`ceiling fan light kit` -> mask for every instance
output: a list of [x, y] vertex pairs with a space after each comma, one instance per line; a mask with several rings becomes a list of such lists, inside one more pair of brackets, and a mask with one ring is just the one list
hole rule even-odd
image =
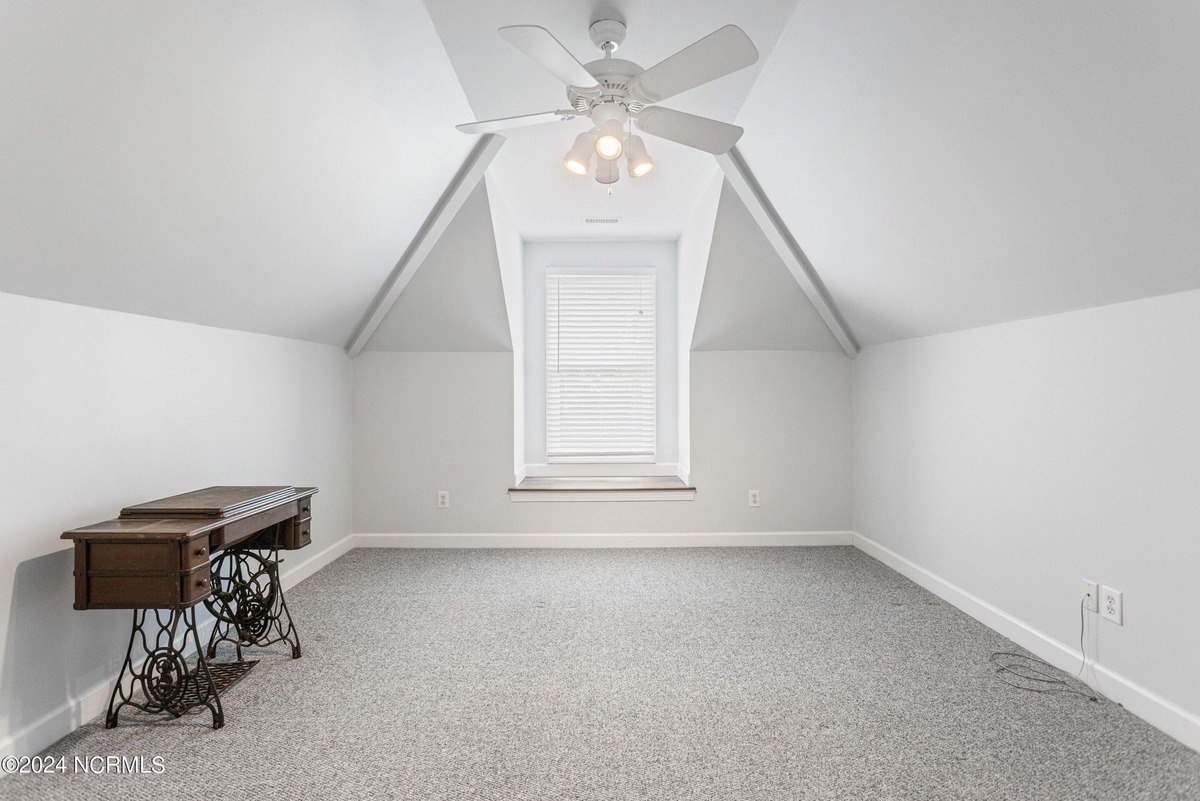
[[587, 175], [592, 153], [595, 147], [596, 141], [595, 135], [591, 132], [584, 132], [578, 135], [573, 145], [564, 158], [563, 162], [565, 167], [571, 172], [577, 175]]
[[485, 133], [582, 117], [590, 118], [595, 128], [578, 135], [562, 162], [571, 174], [587, 175], [593, 153], [597, 156], [595, 180], [608, 186], [620, 179], [617, 162], [624, 154], [629, 175], [636, 178], [650, 173], [655, 166], [641, 137], [632, 133], [634, 124], [640, 131], [716, 155], [727, 152], [739, 139], [744, 129], [727, 123], [658, 106], [658, 102], [757, 63], [759, 53], [742, 29], [729, 24], [645, 71], [637, 63], [611, 56], [624, 42], [627, 28], [621, 21], [605, 19], [594, 22], [589, 30], [591, 40], [605, 56], [584, 66], [545, 29], [531, 24], [499, 28], [499, 34], [565, 84], [570, 109], [463, 124], [456, 127], [466, 133]]
[[609, 120], [598, 127], [599, 134], [596, 140], [596, 154], [602, 159], [609, 161], [614, 161], [622, 155], [624, 148], [623, 142], [624, 134], [621, 124], [614, 120]]
[[630, 135], [627, 150], [627, 170], [630, 176], [635, 178], [644, 176], [653, 170], [654, 164], [647, 151], [643, 140], [640, 136]]
[[617, 161], [600, 160], [597, 164], [595, 176], [597, 182], [604, 185], [610, 185], [617, 182], [620, 178], [618, 163]]

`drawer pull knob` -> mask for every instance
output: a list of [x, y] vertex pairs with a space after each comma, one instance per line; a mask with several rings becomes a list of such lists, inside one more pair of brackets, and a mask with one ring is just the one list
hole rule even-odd
[[197, 556], [204, 556], [207, 554], [207, 550], [204, 546], [196, 549], [195, 554]]
[[197, 587], [204, 588], [208, 587], [209, 583], [208, 579], [201, 578], [197, 580]]

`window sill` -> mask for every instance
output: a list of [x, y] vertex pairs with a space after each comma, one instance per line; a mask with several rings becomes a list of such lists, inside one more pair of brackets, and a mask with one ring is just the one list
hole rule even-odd
[[608, 477], [621, 478], [644, 477], [679, 477], [687, 484], [687, 476], [679, 464], [651, 462], [636, 463], [635, 462], [607, 462], [565, 463], [561, 462], [545, 463], [530, 463], [523, 466], [517, 478], [518, 483], [526, 477]]
[[528, 477], [508, 490], [511, 502], [607, 502], [690, 501], [694, 499], [696, 489], [675, 476], [572, 476], [568, 477]]

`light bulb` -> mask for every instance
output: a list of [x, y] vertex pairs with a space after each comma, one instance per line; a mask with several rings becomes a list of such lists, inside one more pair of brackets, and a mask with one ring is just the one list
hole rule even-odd
[[578, 175], [586, 175], [588, 171], [592, 152], [595, 145], [595, 136], [589, 132], [585, 132], [578, 135], [570, 150], [564, 157], [563, 164], [571, 173]]
[[602, 123], [598, 130], [599, 134], [595, 143], [595, 149], [598, 156], [602, 159], [612, 161], [620, 157], [623, 151], [623, 133], [621, 123], [613, 118]]
[[619, 137], [611, 135], [603, 135], [597, 140], [596, 147], [597, 154], [602, 158], [609, 161], [617, 159], [621, 154], [623, 149]]
[[627, 152], [627, 168], [631, 177], [642, 177], [653, 170], [654, 164], [647, 152], [642, 138], [638, 136], [630, 136]]

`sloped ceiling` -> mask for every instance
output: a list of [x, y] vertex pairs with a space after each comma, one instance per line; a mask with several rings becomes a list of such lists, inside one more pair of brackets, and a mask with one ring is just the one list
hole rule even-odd
[[[740, 122], [748, 131], [739, 147], [775, 207], [815, 266], [857, 338], [865, 344], [965, 328], [1200, 287], [1200, 70], [1200, 4], [1186, 0], [1153, 3], [931, 2], [891, 4], [862, 0], [782, 0], [736, 5], [710, 0], [650, 0], [605, 7], [581, 0], [526, 0], [512, 5], [455, 0], [348, 0], [338, 3], [48, 3], [16, 0], [0, 4], [0, 291], [343, 345], [474, 143], [452, 127], [467, 118], [547, 110], [563, 102], [562, 87], [494, 34], [499, 24], [534, 23], [550, 27], [579, 58], [589, 58], [588, 22], [615, 13], [630, 24], [621, 54], [647, 66], [727, 22], [744, 26], [765, 57], [758, 66], [675, 98], [667, 105]], [[591, 179], [573, 180], [558, 163], [572, 132], [552, 126], [515, 132], [492, 169], [522, 234], [539, 237], [596, 236], [580, 222], [584, 215], [617, 213], [625, 222], [603, 232], [613, 238], [678, 235], [715, 172], [711, 159], [659, 140], [649, 143], [660, 166], [643, 181], [621, 181], [612, 197]], [[721, 347], [737, 346], [711, 308], [696, 329]], [[770, 292], [745, 309], [747, 315], [776, 301]]]
[[5, 2], [0, 10], [0, 290], [118, 310], [342, 345], [472, 146], [471, 139], [455, 135], [451, 126], [471, 113], [423, 5], [415, 0], [350, 0], [334, 4], [254, 3], [67, 3]]
[[[456, 123], [560, 109], [567, 104], [564, 85], [495, 33], [499, 26], [534, 23], [550, 30], [576, 58], [585, 64], [603, 55], [589, 40], [588, 29], [593, 20], [614, 16], [627, 22], [628, 37], [615, 56], [649, 67], [726, 24], [741, 25], [763, 56], [759, 64], [669, 99], [664, 106], [732, 122], [796, 4], [796, 0], [759, 0], [735, 5], [724, 0], [631, 0], [601, 4], [590, 0], [519, 0], [515, 2], [481, 2], [477, 0], [426, 0], [426, 4], [474, 112]], [[520, 233], [528, 238], [673, 238], [679, 235], [717, 168], [709, 155], [648, 135], [645, 142], [656, 164], [653, 173], [633, 181], [623, 176], [611, 193], [591, 176], [572, 176], [560, 163], [576, 136], [591, 126], [586, 119], [506, 131], [508, 141], [489, 171], [502, 186]], [[619, 217], [622, 223], [600, 229], [583, 221], [586, 216]], [[450, 129], [448, 136], [465, 136]]]
[[788, 24], [737, 119], [748, 131], [739, 147], [770, 198], [814, 264], [859, 341], [870, 343], [948, 331], [1200, 287], [1200, 68], [1200, 4], [1190, 1], [1143, 3], [958, 2], [880, 3], [869, 0], [804, 0]]
[[692, 350], [819, 350], [840, 351], [841, 347], [831, 333], [734, 190], [726, 182], [721, 191], [692, 343]]
[[366, 350], [416, 351], [512, 351], [512, 346], [487, 189], [481, 181], [401, 294], [366, 346]]

